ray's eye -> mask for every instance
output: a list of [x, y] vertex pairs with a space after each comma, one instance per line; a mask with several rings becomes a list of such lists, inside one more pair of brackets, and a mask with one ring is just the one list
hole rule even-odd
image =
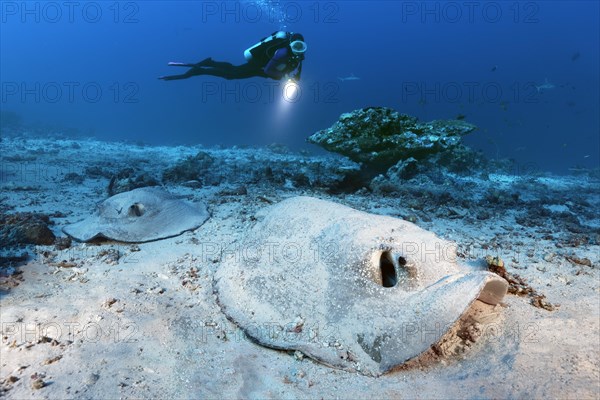
[[128, 216], [133, 217], [139, 217], [143, 215], [144, 213], [144, 208], [143, 204], [139, 203], [133, 203], [129, 208], [128, 212]]
[[[398, 280], [396, 270], [392, 260], [392, 256], [390, 252], [384, 250], [380, 257], [379, 265], [381, 274], [381, 282], [383, 287], [394, 287]], [[406, 260], [404, 260], [404, 264], [406, 264]], [[401, 261], [399, 265], [402, 265]]]
[[400, 286], [404, 288], [404, 290], [411, 290], [416, 283], [417, 275], [417, 271], [414, 264], [411, 263], [409, 259], [401, 255], [396, 254], [392, 251], [388, 250], [384, 250], [374, 259], [375, 276], [375, 281], [384, 288], [392, 288]]

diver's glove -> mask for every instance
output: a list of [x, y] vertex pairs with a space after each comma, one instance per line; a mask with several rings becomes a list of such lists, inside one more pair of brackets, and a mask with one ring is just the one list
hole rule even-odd
[[283, 80], [286, 82], [291, 80], [292, 81], [297, 82], [300, 80], [300, 76], [297, 72], [296, 74], [285, 74], [282, 79]]

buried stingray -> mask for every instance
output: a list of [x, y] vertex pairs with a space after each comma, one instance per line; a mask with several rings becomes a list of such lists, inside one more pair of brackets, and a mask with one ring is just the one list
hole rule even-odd
[[370, 214], [330, 202], [308, 197], [295, 197], [268, 208], [258, 215], [258, 222], [249, 232], [236, 253], [224, 259], [216, 274], [214, 284], [220, 306], [228, 317], [242, 328], [249, 337], [260, 344], [277, 349], [297, 350], [327, 365], [370, 375], [379, 375], [420, 355], [439, 341], [477, 299], [488, 304], [498, 304], [507, 292], [507, 282], [497, 275], [456, 264], [456, 246], [409, 222], [395, 218]]
[[184, 232], [198, 228], [208, 219], [209, 215], [204, 205], [192, 205], [157, 187], [144, 187], [112, 196], [99, 204], [95, 213], [82, 221], [64, 227], [63, 231], [77, 240], [86, 242], [99, 238], [110, 239], [123, 242], [138, 243], [162, 239], [179, 235]]

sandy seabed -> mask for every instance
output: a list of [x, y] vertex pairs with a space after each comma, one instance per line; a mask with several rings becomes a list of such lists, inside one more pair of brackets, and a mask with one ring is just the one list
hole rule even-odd
[[[188, 200], [206, 204], [212, 217], [200, 228], [172, 238], [142, 244], [126, 244], [109, 241], [92, 244], [75, 242], [61, 251], [55, 246], [1, 247], [5, 261], [0, 274], [0, 318], [3, 339], [0, 344], [0, 398], [290, 398], [551, 398], [600, 399], [600, 196], [598, 179], [587, 175], [574, 176], [485, 174], [470, 177], [447, 174], [437, 180], [414, 178], [392, 195], [363, 190], [350, 194], [333, 194], [314, 184], [313, 168], [302, 186], [287, 178], [265, 180], [230, 177], [207, 184], [165, 184], [165, 189]], [[213, 292], [213, 278], [225, 252], [231, 252], [253, 222], [253, 214], [272, 203], [295, 195], [308, 195], [334, 201], [364, 211], [408, 219], [446, 239], [457, 242], [462, 262], [482, 263], [486, 255], [501, 256], [510, 274], [519, 275], [557, 309], [534, 308], [528, 296], [506, 295], [498, 320], [466, 352], [428, 365], [397, 370], [376, 378], [330, 368], [297, 353], [268, 349], [255, 344], [221, 312]], [[268, 165], [304, 168], [318, 164], [323, 172], [348, 167], [337, 157], [300, 155], [266, 149], [203, 149], [199, 147], [155, 147], [85, 140], [8, 138], [0, 142], [2, 161], [0, 176], [0, 213], [32, 212], [49, 214], [54, 235], [64, 238], [61, 228], [89, 216], [96, 204], [106, 198], [110, 175], [88, 173], [94, 169], [116, 172], [129, 166], [156, 177], [185, 157], [204, 151], [215, 157], [214, 170], [235, 164], [258, 170]], [[517, 192], [519, 201], [503, 202], [502, 197]], [[23, 253], [29, 253], [26, 262], [10, 262]]]

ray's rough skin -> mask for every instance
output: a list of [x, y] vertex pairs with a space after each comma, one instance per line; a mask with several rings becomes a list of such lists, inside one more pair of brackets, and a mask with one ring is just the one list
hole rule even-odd
[[368, 375], [379, 375], [418, 356], [440, 340], [477, 299], [488, 304], [498, 304], [507, 292], [507, 281], [487, 271], [477, 271], [457, 263], [455, 244], [441, 239], [409, 222], [391, 217], [374, 215], [331, 202], [309, 197], [294, 197], [269, 207], [257, 216], [258, 222], [248, 233], [240, 248], [240, 252], [225, 259], [216, 274], [214, 285], [220, 305], [226, 315], [237, 324], [257, 343], [277, 349], [297, 350], [327, 365]]
[[95, 214], [81, 221], [67, 226], [62, 231], [78, 240], [86, 242], [99, 238], [105, 238], [123, 242], [138, 243], [162, 239], [179, 235], [184, 232], [198, 228], [208, 219], [209, 215], [204, 205], [200, 204], [192, 205], [157, 187], [144, 187], [112, 196], [99, 204]]
[[399, 161], [412, 157], [418, 160], [434, 154], [454, 148], [461, 144], [461, 137], [475, 130], [476, 126], [461, 120], [437, 120], [429, 122], [419, 122], [417, 118], [393, 110], [385, 107], [369, 107], [342, 114], [332, 127], [314, 133], [308, 138], [308, 142], [319, 145], [329, 151], [341, 154], [370, 168], [383, 172]]

